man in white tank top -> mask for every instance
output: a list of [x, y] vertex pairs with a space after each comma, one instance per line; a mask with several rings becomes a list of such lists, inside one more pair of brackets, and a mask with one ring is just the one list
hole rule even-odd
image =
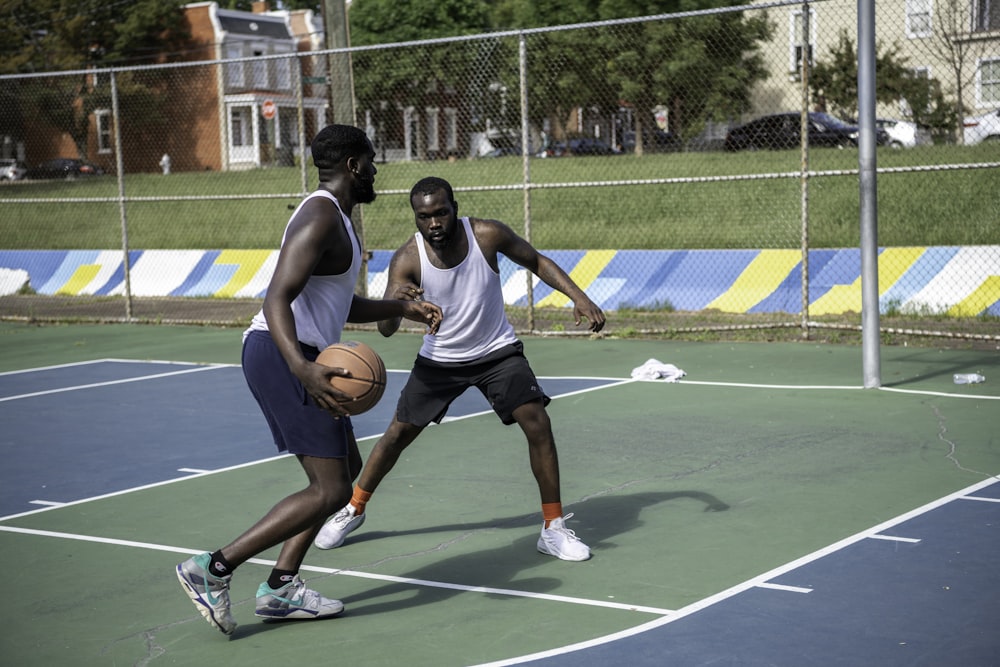
[[[527, 437], [531, 468], [538, 486], [544, 523], [536, 546], [539, 552], [578, 562], [590, 558], [590, 549], [566, 526], [561, 503], [558, 458], [546, 405], [550, 401], [540, 388], [505, 313], [497, 257], [501, 253], [573, 300], [576, 325], [586, 318], [590, 331], [599, 332], [605, 324], [604, 314], [560, 267], [499, 221], [457, 217], [458, 206], [449, 182], [434, 177], [421, 180], [411, 189], [410, 198], [418, 231], [396, 252], [391, 260], [385, 298], [429, 300], [441, 306], [444, 319], [437, 333], [426, 334], [409, 379], [400, 396], [393, 421], [371, 451], [350, 502], [327, 522], [313, 544], [326, 550], [341, 545], [347, 534], [359, 527], [365, 519], [365, 507], [372, 493], [397, 461], [402, 451], [432, 422], [440, 422], [452, 401], [472, 385], [482, 392], [504, 424], [518, 424]], [[400, 326], [400, 317], [378, 322], [380, 333], [390, 337]]]
[[[233, 570], [252, 557], [278, 544], [283, 544], [270, 577], [257, 588], [255, 615], [269, 621], [324, 618], [341, 613], [343, 604], [307, 588], [297, 574], [306, 553], [326, 518], [350, 499], [352, 482], [360, 470], [361, 460], [348, 413], [337, 401], [350, 399], [330, 385], [331, 375], [348, 375], [345, 370], [328, 368], [314, 363], [320, 349], [339, 341], [345, 321], [370, 322], [402, 316], [428, 325], [433, 334], [441, 321], [441, 310], [431, 302], [406, 299], [372, 300], [353, 295], [362, 252], [349, 218], [355, 205], [374, 201], [375, 152], [364, 131], [351, 126], [331, 125], [319, 132], [311, 144], [313, 160], [319, 172], [319, 188], [300, 204], [287, 224], [276, 265], [261, 309], [244, 335], [243, 369], [249, 388], [263, 411], [278, 450], [295, 454], [309, 480], [308, 487], [279, 501], [267, 514], [227, 546], [192, 557], [175, 568], [182, 586], [205, 619], [224, 634], [231, 634], [237, 626], [230, 610], [229, 585]], [[210, 507], [198, 521], [211, 515]]]

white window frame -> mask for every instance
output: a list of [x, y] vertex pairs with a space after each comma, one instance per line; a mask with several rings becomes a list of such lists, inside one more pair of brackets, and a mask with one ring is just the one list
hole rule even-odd
[[[245, 84], [245, 70], [243, 62], [232, 62], [226, 64], [226, 81], [227, 87], [234, 88], [242, 88]], [[243, 58], [243, 43], [238, 42], [228, 42], [225, 46], [225, 55], [226, 59]]]
[[94, 111], [97, 143], [97, 149], [99, 154], [109, 154], [113, 152], [113, 139], [111, 135], [112, 130], [111, 125], [111, 112], [107, 109], [98, 109]]
[[[794, 77], [798, 77], [801, 70], [801, 41], [799, 37], [801, 31], [803, 12], [800, 8], [789, 11], [789, 74]], [[808, 54], [810, 67], [815, 64], [816, 43], [817, 35], [817, 13], [815, 9], [810, 7], [809, 23], [810, 33], [808, 37]]]
[[259, 90], [269, 90], [269, 61], [261, 57], [268, 55], [268, 51], [267, 44], [263, 42], [255, 42], [251, 44], [251, 54], [255, 57], [250, 63], [250, 87]]
[[930, 37], [933, 33], [933, 22], [934, 18], [933, 9], [933, 0], [905, 0], [905, 27], [907, 37], [912, 39]]
[[979, 32], [1000, 30], [1000, 24], [993, 26], [993, 20], [996, 8], [1000, 0], [974, 0], [973, 5], [973, 32]]
[[[992, 57], [990, 58], [982, 58], [977, 62], [976, 77], [976, 103], [978, 108], [993, 108], [1000, 105], [1000, 57]], [[991, 64], [991, 78], [985, 81], [983, 80], [984, 70], [984, 64]]]
[[458, 127], [457, 116], [458, 110], [452, 107], [447, 107], [444, 109], [445, 123], [445, 140], [446, 148], [449, 153], [455, 153], [458, 149]]
[[230, 127], [230, 144], [235, 147], [241, 147], [253, 144], [252, 133], [252, 127], [250, 127], [249, 118], [246, 112], [246, 107], [234, 107], [230, 109], [229, 117]]
[[292, 78], [291, 74], [292, 70], [292, 49], [283, 45], [276, 45], [274, 50], [275, 54], [286, 55], [286, 57], [280, 58], [273, 60], [275, 84], [274, 89], [288, 91], [292, 89]]
[[426, 136], [426, 147], [428, 151], [436, 151], [440, 150], [439, 133], [439, 108], [435, 107], [427, 107], [425, 110]]

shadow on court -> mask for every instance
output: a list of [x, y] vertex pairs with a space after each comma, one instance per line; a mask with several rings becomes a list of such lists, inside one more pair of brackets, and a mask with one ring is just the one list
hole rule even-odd
[[[674, 500], [689, 499], [703, 503], [705, 512], [716, 512], [728, 510], [729, 506], [711, 494], [697, 491], [677, 491], [673, 492], [649, 492], [611, 497], [601, 497], [588, 500], [586, 506], [586, 515], [588, 527], [588, 538], [602, 540], [643, 525], [638, 515], [645, 509]], [[436, 533], [452, 533], [473, 530], [486, 530], [498, 528], [538, 527], [540, 522], [536, 513], [514, 517], [500, 517], [479, 522], [443, 524], [393, 531], [368, 530], [368, 523], [347, 537], [344, 548], [356, 544], [408, 535], [424, 535]], [[565, 509], [572, 512], [574, 507], [566, 504]], [[376, 517], [371, 523], [378, 522]]]

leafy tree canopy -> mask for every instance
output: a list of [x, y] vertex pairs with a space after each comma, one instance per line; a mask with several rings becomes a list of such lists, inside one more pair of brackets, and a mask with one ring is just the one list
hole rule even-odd
[[18, 0], [0, 0], [0, 73], [62, 71], [82, 68], [95, 64], [107, 66], [114, 65], [137, 64], [149, 60], [183, 39], [183, 0]]
[[[827, 106], [836, 115], [846, 118], [856, 118], [858, 97], [857, 84], [858, 61], [855, 45], [846, 30], [841, 30], [837, 45], [831, 48], [828, 59], [818, 61], [812, 68], [809, 75], [809, 83], [814, 98]], [[897, 47], [885, 48], [881, 43], [876, 46], [875, 73], [876, 83], [875, 94], [878, 102], [888, 103], [900, 100], [907, 85], [907, 79], [910, 74], [905, 58], [900, 56]]]

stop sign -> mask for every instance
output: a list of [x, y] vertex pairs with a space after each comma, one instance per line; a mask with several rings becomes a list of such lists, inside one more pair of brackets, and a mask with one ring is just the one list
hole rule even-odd
[[261, 109], [261, 112], [264, 118], [269, 120], [274, 118], [276, 113], [276, 106], [273, 100], [268, 99], [263, 102]]

